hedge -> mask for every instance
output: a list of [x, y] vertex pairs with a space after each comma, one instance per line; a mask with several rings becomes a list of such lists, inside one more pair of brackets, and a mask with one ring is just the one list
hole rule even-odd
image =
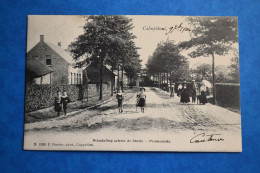
[[216, 92], [216, 98], [217, 104], [222, 105], [223, 105], [240, 108], [240, 84], [228, 83], [217, 83], [215, 84]]
[[[72, 102], [75, 101], [82, 99], [82, 95], [85, 99], [88, 95], [89, 98], [97, 96], [99, 93], [99, 85], [97, 84], [89, 84], [87, 90], [86, 86], [78, 85], [52, 85], [46, 84], [40, 85], [34, 84], [32, 85], [27, 85], [25, 88], [25, 113], [30, 112], [41, 109], [53, 106], [54, 104], [54, 99], [58, 90], [62, 92], [63, 91], [67, 91], [67, 93], [69, 97]], [[110, 92], [111, 92], [109, 84], [103, 84], [103, 93], [106, 94]]]

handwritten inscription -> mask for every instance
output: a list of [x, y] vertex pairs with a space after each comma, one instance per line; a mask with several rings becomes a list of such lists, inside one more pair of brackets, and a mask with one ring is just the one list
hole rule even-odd
[[218, 142], [223, 141], [225, 140], [221, 137], [219, 136], [222, 134], [211, 134], [207, 135], [204, 133], [200, 133], [202, 134], [199, 134], [190, 139], [190, 143], [195, 143], [210, 142]]
[[143, 30], [148, 31], [163, 31], [165, 32], [165, 36], [166, 35], [173, 33], [175, 31], [181, 32], [182, 33], [186, 31], [191, 31], [191, 29], [187, 27], [185, 27], [184, 28], [183, 23], [179, 23], [181, 24], [178, 24], [174, 26], [169, 27], [153, 26], [143, 26]]

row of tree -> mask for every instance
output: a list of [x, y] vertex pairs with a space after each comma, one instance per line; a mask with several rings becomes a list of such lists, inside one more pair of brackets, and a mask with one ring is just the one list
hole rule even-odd
[[185, 78], [185, 68], [184, 68], [187, 64], [186, 58], [180, 54], [180, 50], [178, 46], [173, 41], [167, 40], [167, 41], [159, 43], [157, 46], [156, 50], [154, 51], [152, 56], [150, 56], [148, 60], [146, 65], [148, 70], [148, 74], [153, 76], [154, 80], [156, 77], [156, 81], [158, 81], [158, 87], [163, 88], [165, 84], [169, 84], [170, 82], [170, 85], [177, 80], [181, 78]]
[[[109, 65], [113, 73], [114, 70], [118, 70], [118, 75], [121, 68], [122, 72], [122, 78], [123, 76], [123, 70], [129, 78], [135, 78], [140, 71], [141, 67], [141, 62], [138, 52], [137, 54], [138, 46], [137, 48], [133, 40], [137, 37], [130, 32], [133, 28], [132, 19], [124, 16], [86, 16], [86, 22], [83, 28], [85, 32], [81, 35], [79, 35], [77, 39], [69, 45], [68, 49], [72, 54], [74, 59], [78, 62], [77, 66], [85, 68], [91, 63], [95, 64], [99, 67], [100, 71], [100, 95], [99, 99], [102, 100], [103, 94], [102, 95], [103, 73], [103, 65]], [[123, 83], [121, 83], [122, 87], [123, 89]], [[113, 86], [110, 87], [113, 89]], [[118, 78], [119, 81], [119, 75]]]
[[[193, 48], [189, 56], [193, 58], [204, 56], [206, 57], [211, 56], [212, 60], [211, 72], [212, 74], [210, 78], [213, 85], [213, 98], [215, 98], [215, 55], [219, 55], [222, 56], [228, 53], [231, 48], [234, 48], [234, 44], [238, 42], [238, 25], [236, 17], [188, 17], [187, 20], [190, 25], [191, 29], [190, 36], [191, 34], [191, 40], [183, 42], [176, 45], [172, 42], [168, 41], [158, 44], [158, 46], [153, 54], [153, 56], [148, 60], [147, 67], [150, 74], [157, 74], [160, 82], [160, 73], [170, 73], [171, 79], [178, 78], [182, 78], [176, 74], [182, 75], [182, 65], [185, 64], [185, 59], [180, 54], [180, 50]], [[233, 58], [233, 63], [230, 67], [232, 76], [237, 80], [239, 74], [238, 67], [238, 56]], [[204, 68], [199, 71], [203, 73]], [[176, 75], [172, 75], [173, 71]], [[203, 75], [207, 75], [204, 71]]]

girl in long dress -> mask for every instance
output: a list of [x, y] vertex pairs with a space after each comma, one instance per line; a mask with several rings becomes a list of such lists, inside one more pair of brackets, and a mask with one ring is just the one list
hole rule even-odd
[[145, 92], [145, 88], [141, 88], [140, 91], [138, 103], [138, 106], [141, 107], [141, 112], [145, 113], [144, 112], [144, 108], [146, 103], [146, 94], [143, 92]]
[[118, 107], [119, 113], [122, 113], [123, 111], [123, 107], [122, 104], [123, 106], [123, 101], [124, 97], [122, 93], [122, 91], [123, 90], [119, 89], [117, 94], [116, 97], [118, 101]]

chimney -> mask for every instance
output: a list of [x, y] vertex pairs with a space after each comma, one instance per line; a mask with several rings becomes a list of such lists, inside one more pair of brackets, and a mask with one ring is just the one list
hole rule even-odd
[[61, 47], [61, 42], [58, 42], [58, 46]]
[[44, 42], [44, 35], [40, 35], [40, 42]]

